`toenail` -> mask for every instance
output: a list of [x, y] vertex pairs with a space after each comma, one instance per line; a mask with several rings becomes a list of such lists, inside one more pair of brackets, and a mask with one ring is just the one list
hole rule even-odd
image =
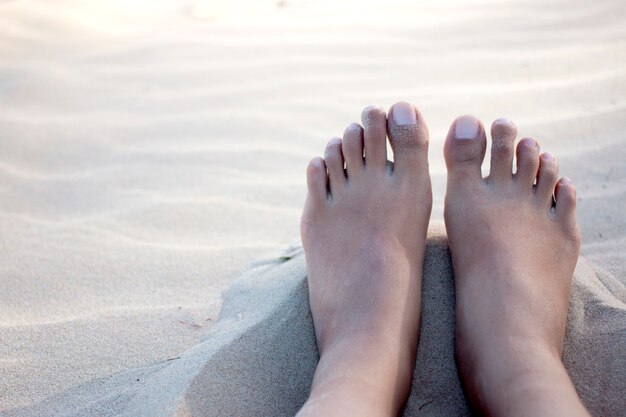
[[563, 185], [568, 185], [572, 184], [572, 180], [571, 179], [567, 177], [563, 177], [562, 179], [561, 177], [560, 184]]
[[542, 156], [542, 157], [545, 161], [552, 162], [556, 159], [555, 158], [550, 152], [545, 152]]
[[327, 145], [327, 147], [337, 146], [341, 144], [341, 139], [337, 137], [334, 137], [330, 139]]
[[371, 113], [384, 114], [384, 110], [381, 106], [375, 105], [368, 105], [368, 106], [364, 108], [361, 114], [364, 116]]
[[358, 124], [357, 123], [353, 122], [346, 128], [345, 132], [360, 133], [362, 129], [362, 127]]
[[535, 140], [531, 138], [523, 138], [521, 142], [523, 142], [523, 145], [531, 148], [535, 148], [535, 149], [539, 150], [539, 143]]
[[328, 159], [330, 155], [331, 150], [337, 148], [341, 145], [341, 139], [334, 137], [328, 143], [326, 147], [324, 155], [324, 159]]
[[474, 139], [478, 136], [479, 130], [479, 124], [477, 119], [469, 115], [460, 117], [456, 122], [455, 129], [455, 139]]
[[401, 102], [394, 105], [392, 109], [392, 116], [393, 120], [396, 125], [417, 125], [417, 119], [414, 107], [408, 103]]
[[361, 118], [364, 126], [369, 127], [373, 126], [384, 121], [385, 119], [385, 115], [384, 111], [380, 106], [374, 105], [369, 105], [362, 111]]

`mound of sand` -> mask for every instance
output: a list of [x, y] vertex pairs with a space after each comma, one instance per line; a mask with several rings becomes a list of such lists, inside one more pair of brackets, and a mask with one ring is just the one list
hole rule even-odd
[[[233, 283], [225, 293], [221, 317], [205, 340], [176, 358], [148, 367], [125, 372], [103, 380], [93, 381], [31, 407], [7, 413], [7, 417], [43, 415], [86, 416], [213, 416], [292, 416], [306, 400], [318, 357], [308, 301], [305, 260], [300, 248], [292, 248], [280, 257], [253, 268]], [[623, 388], [626, 384], [626, 293], [622, 284], [609, 275], [599, 277], [582, 259], [576, 269], [569, 314], [564, 359], [567, 368], [583, 401], [594, 415], [617, 416], [623, 411]], [[445, 236], [436, 230], [429, 235], [424, 272], [422, 330], [411, 394], [404, 412], [404, 416], [469, 416], [454, 360], [454, 280], [450, 256]]]

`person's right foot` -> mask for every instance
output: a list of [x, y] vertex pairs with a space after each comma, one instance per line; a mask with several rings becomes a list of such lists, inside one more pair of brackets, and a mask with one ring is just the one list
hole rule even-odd
[[580, 241], [575, 212], [576, 195], [573, 184], [566, 178], [557, 179], [557, 162], [550, 153], [539, 154], [539, 144], [533, 139], [522, 139], [517, 147], [517, 171], [513, 175], [512, 166], [516, 126], [503, 118], [492, 124], [491, 173], [484, 179], [480, 173], [486, 147], [486, 137], [483, 125], [472, 116], [462, 116], [454, 122], [446, 140], [444, 151], [448, 172], [445, 217], [456, 282], [456, 355], [463, 384], [472, 406], [489, 415], [587, 415], [560, 361], [565, 330], [571, 282], [579, 251]]
[[[362, 112], [363, 127], [352, 123], [345, 132], [342, 140], [337, 138], [330, 141], [326, 149], [325, 161], [319, 158], [312, 159], [307, 172], [308, 194], [302, 217], [302, 240], [307, 263], [310, 303], [320, 358], [312, 384], [310, 397], [298, 416], [373, 416], [398, 415], [409, 393], [415, 362], [419, 331], [421, 292], [426, 236], [432, 201], [431, 186], [428, 168], [428, 132], [424, 119], [413, 105], [403, 102], [392, 105], [388, 119], [382, 109], [371, 105]], [[394, 168], [389, 170], [386, 153], [387, 134], [394, 153]]]

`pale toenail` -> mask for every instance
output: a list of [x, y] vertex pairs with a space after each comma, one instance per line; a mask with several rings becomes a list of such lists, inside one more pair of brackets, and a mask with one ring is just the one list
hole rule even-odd
[[572, 184], [572, 183], [571, 179], [567, 177], [563, 177], [562, 179], [561, 177], [560, 184], [563, 185], [568, 185]]
[[325, 150], [324, 157], [324, 159], [328, 159], [330, 150], [333, 148], [335, 148], [341, 145], [341, 139], [334, 137], [329, 141]]
[[474, 139], [478, 136], [479, 130], [479, 124], [477, 119], [469, 115], [460, 117], [456, 122], [455, 129], [455, 139]]
[[512, 123], [509, 119], [505, 118], [499, 118], [492, 123], [495, 125], [505, 125], [512, 124]]
[[542, 157], [545, 161], [552, 162], [556, 159], [555, 158], [550, 152], [545, 152], [542, 156]]
[[369, 105], [362, 111], [361, 118], [364, 125], [365, 126], [369, 127], [373, 126], [380, 121], [382, 116], [384, 119], [384, 110], [380, 106], [374, 105]]
[[395, 124], [400, 126], [413, 125], [417, 125], [417, 119], [414, 107], [410, 104], [401, 102], [393, 106], [392, 113], [392, 117]]
[[522, 146], [526, 146], [530, 148], [534, 148], [538, 150], [539, 150], [540, 147], [538, 142], [534, 139], [530, 138], [523, 138], [519, 143], [524, 145]]
[[380, 106], [372, 104], [367, 106], [363, 109], [362, 113], [368, 113], [372, 111], [377, 111], [384, 112], [384, 111], [381, 106]]
[[346, 128], [345, 132], [348, 133], [360, 133], [362, 129], [362, 127], [358, 124], [354, 122], [353, 122]]
[[337, 137], [334, 137], [330, 139], [327, 145], [329, 147], [337, 146], [341, 144], [341, 139]]

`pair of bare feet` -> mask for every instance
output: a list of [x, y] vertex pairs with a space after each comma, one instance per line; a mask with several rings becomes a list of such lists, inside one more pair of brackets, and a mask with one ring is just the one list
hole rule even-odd
[[[347, 128], [342, 138], [333, 138], [326, 147], [324, 159], [314, 158], [307, 167], [308, 194], [302, 218], [302, 237], [308, 266], [310, 300], [320, 358], [309, 397], [299, 416], [391, 416], [400, 413], [410, 390], [419, 334], [421, 291], [426, 235], [432, 202], [431, 186], [428, 168], [428, 130], [418, 109], [407, 103], [396, 103], [387, 114], [379, 107], [367, 107], [362, 114], [362, 126], [354, 123]], [[512, 173], [516, 126], [508, 120], [498, 119], [491, 127], [491, 173], [483, 179], [480, 168], [487, 148], [484, 126], [472, 116], [463, 116], [454, 121], [445, 143], [444, 151], [448, 172], [445, 218], [456, 281], [456, 357], [469, 404], [477, 411], [494, 416], [588, 416], [562, 364], [561, 359], [571, 281], [579, 250], [579, 235], [575, 214], [575, 188], [567, 178], [558, 179], [557, 160], [549, 153], [540, 154], [537, 141], [525, 138], [517, 146], [517, 171]], [[393, 169], [387, 161], [386, 146], [387, 135], [394, 153]]]

